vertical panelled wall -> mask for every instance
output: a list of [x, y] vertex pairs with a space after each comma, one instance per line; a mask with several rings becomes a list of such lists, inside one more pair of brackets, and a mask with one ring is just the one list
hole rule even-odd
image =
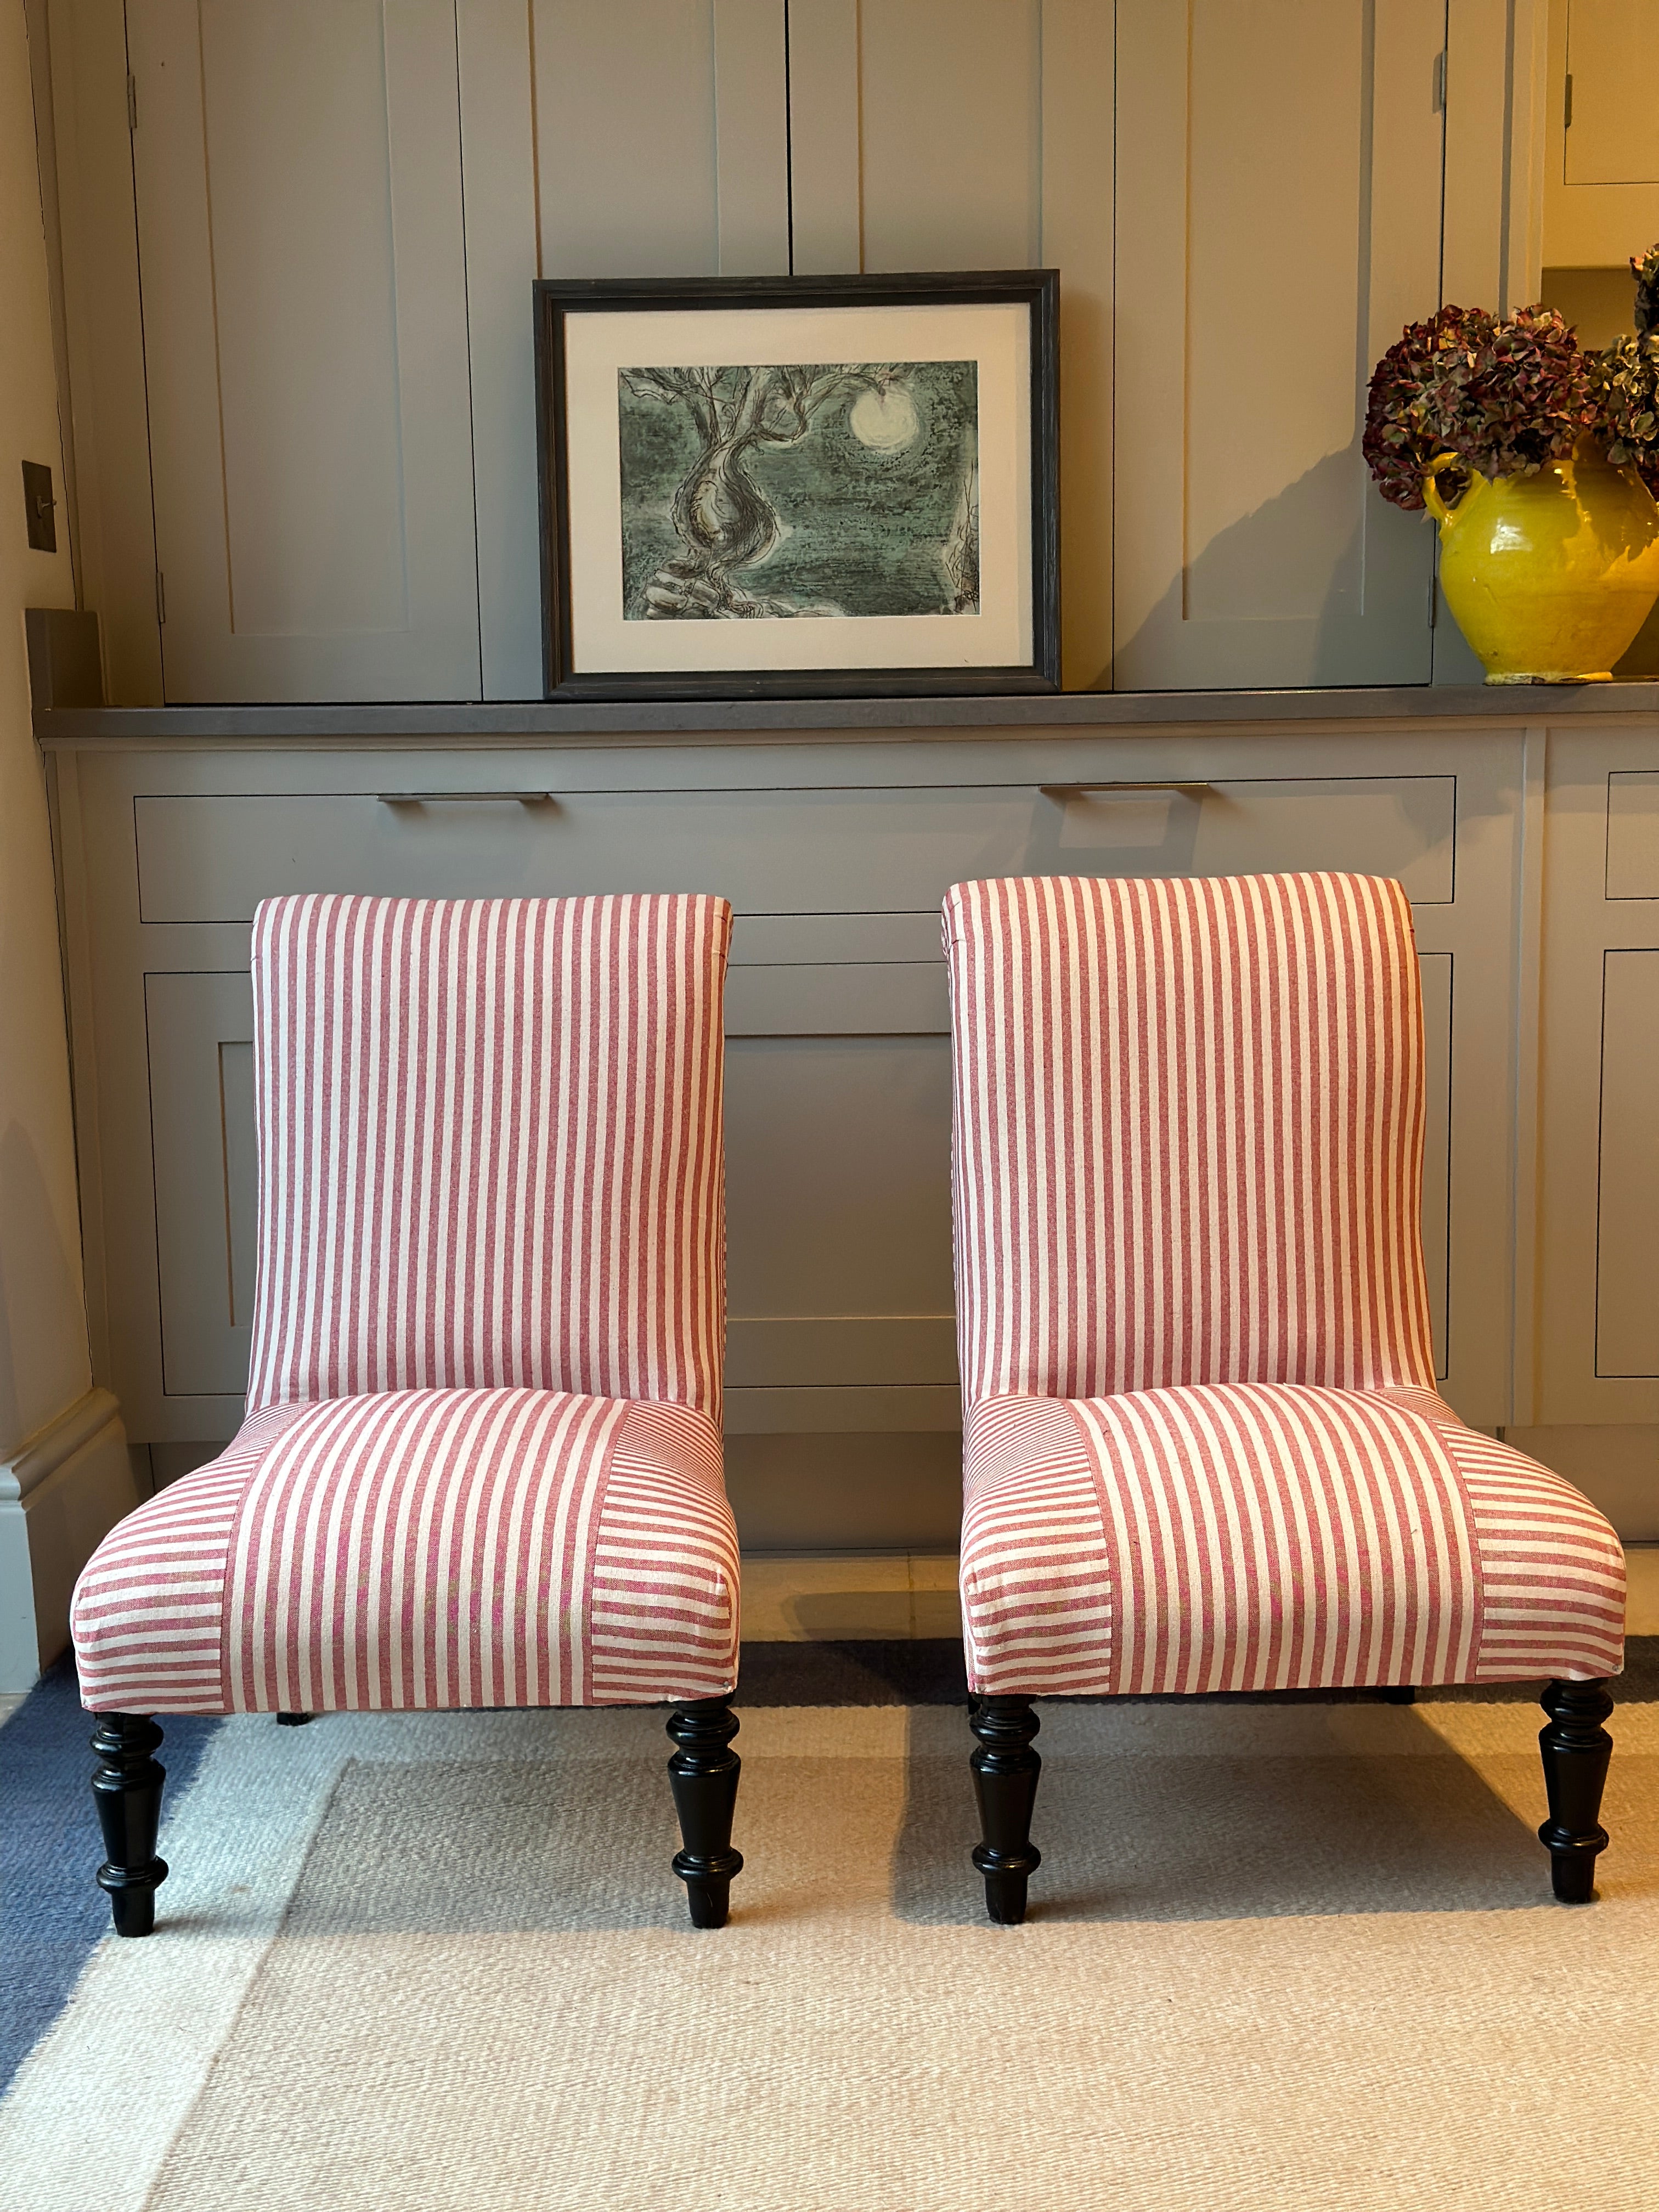
[[1377, 501], [1358, 453], [1366, 376], [1384, 344], [1443, 297], [1512, 306], [1536, 291], [1547, 0], [47, 0], [85, 592], [104, 619], [112, 699], [536, 697], [541, 690], [529, 282], [536, 274], [667, 276], [1054, 265], [1061, 270], [1061, 512], [1066, 684], [1158, 689], [1429, 681], [1477, 673], [1449, 621], [1431, 627], [1432, 531]]
[[1112, 12], [1097, 0], [53, 0], [51, 12], [76, 447], [84, 460], [88, 597], [106, 620], [109, 695], [119, 702], [540, 696], [530, 286], [532, 276], [799, 273], [1057, 264], [1061, 267], [1066, 684], [1109, 682]]
[[[530, 118], [514, 124], [534, 169], [535, 265], [546, 276], [817, 274], [1056, 265], [1062, 269], [1062, 557], [1066, 686], [1085, 689], [1110, 681], [1110, 362], [1112, 9], [1092, 0], [534, 0], [528, 12]], [[486, 39], [499, 54], [514, 9], [460, 0], [464, 138], [469, 202], [480, 163], [497, 164], [466, 106], [470, 49]], [[522, 689], [537, 629], [518, 609], [525, 644], [492, 667], [489, 593], [485, 590], [486, 691]], [[534, 484], [520, 483], [510, 526], [533, 575]], [[487, 483], [512, 477], [481, 448], [495, 434], [477, 393], [482, 546]], [[508, 434], [520, 453], [531, 398], [528, 386]]]
[[1113, 9], [1094, 0], [788, 0], [793, 263], [797, 273], [1051, 266], [1060, 269], [1062, 678], [1067, 689], [1097, 688], [1111, 683], [1111, 381]]
[[1115, 285], [1115, 687], [1125, 690], [1480, 681], [1480, 666], [1435, 593], [1433, 530], [1380, 501], [1362, 462], [1360, 439], [1370, 368], [1407, 322], [1431, 315], [1443, 300], [1508, 311], [1537, 297], [1541, 252], [1547, 0], [1115, 0], [1117, 217]]
[[467, 697], [478, 692], [479, 654], [455, 20], [449, 0], [148, 0], [127, 11], [135, 123], [132, 136], [165, 676], [168, 699]]
[[1243, 9], [1224, 0], [1118, 0], [1118, 419], [1137, 426], [1116, 455], [1117, 684], [1124, 688], [1426, 683], [1431, 676], [1431, 532], [1376, 496], [1359, 450], [1372, 362], [1407, 321], [1432, 314], [1439, 300], [1443, 118], [1437, 71], [1445, 34], [1445, 0], [1260, 0]]

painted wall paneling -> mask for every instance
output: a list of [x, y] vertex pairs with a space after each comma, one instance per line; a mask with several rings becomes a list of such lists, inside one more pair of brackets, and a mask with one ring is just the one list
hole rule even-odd
[[1446, 162], [1443, 296], [1448, 301], [1506, 313], [1536, 301], [1543, 259], [1545, 92], [1549, 0], [1446, 0]]
[[246, 967], [236, 972], [157, 973], [145, 976], [144, 1017], [153, 1140], [161, 1382], [166, 1395], [184, 1401], [236, 1394], [246, 1385], [256, 1261], [256, 1200], [252, 1048], [252, 988]]
[[534, 374], [530, 300], [538, 267], [534, 110], [529, 11], [525, 0], [457, 0], [456, 14], [474, 501], [477, 523], [478, 632], [482, 696], [487, 699], [532, 699], [543, 695]]
[[[1062, 552], [1066, 684], [1358, 681], [1423, 675], [1424, 531], [1365, 501], [1352, 435], [1369, 353], [1436, 298], [1440, 156], [1435, 56], [1449, 42], [1444, 218], [1448, 284], [1472, 297], [1533, 295], [1541, 172], [1531, 145], [1545, 0], [1342, 0], [1271, 23], [1202, 0], [1184, 12], [1149, 1], [855, 0], [339, 0], [299, 40], [278, 0], [159, 0], [131, 13], [131, 53], [141, 128], [126, 131], [126, 33], [116, 0], [51, 1], [75, 427], [88, 599], [105, 617], [112, 697], [139, 701], [172, 699], [536, 696], [539, 684], [528, 276], [781, 271], [837, 270], [1045, 264], [1062, 270]], [[1265, 357], [1273, 328], [1335, 285], [1356, 339], [1312, 368], [1314, 399], [1294, 412]], [[1114, 416], [1122, 426], [1119, 654], [1114, 679]], [[1454, 624], [1435, 636], [1437, 679], [1474, 672]], [[157, 629], [150, 456], [168, 622]], [[1127, 200], [1116, 207], [1113, 121], [1117, 83]], [[1114, 362], [1114, 252], [1129, 287]], [[1272, 79], [1249, 101], [1230, 96], [1255, 68]], [[136, 219], [149, 349], [147, 407]]]
[[475, 697], [480, 679], [455, 6], [447, 0], [155, 0], [131, 13], [128, 33], [138, 118], [133, 142], [167, 695], [169, 699]]
[[[1445, 154], [1441, 298], [1449, 303], [1486, 307], [1505, 313], [1540, 298], [1544, 252], [1546, 71], [1549, 0], [1446, 0]], [[1432, 679], [1437, 685], [1481, 682], [1485, 672], [1440, 594], [1437, 574]], [[1398, 335], [1396, 331], [1382, 334], [1378, 347]]]
[[1659, 1146], [1654, 1139], [1659, 1085], [1659, 738], [1613, 727], [1550, 732], [1544, 891], [1543, 1012], [1536, 1420], [1540, 1425], [1659, 1423]]
[[783, 0], [613, 0], [603, 9], [562, 0], [456, 0], [483, 695], [488, 698], [540, 698], [543, 690], [531, 283], [536, 275], [590, 276], [787, 273], [790, 265]]
[[789, 89], [794, 269], [799, 273], [1054, 266], [1060, 270], [1060, 482], [1062, 629], [1066, 688], [1097, 688], [1109, 683], [1111, 653], [1111, 556], [1112, 10], [1087, 0], [791, 0]]
[[1650, 0], [1551, 0], [1546, 148], [1545, 244], [1549, 264], [1565, 267], [1620, 266], [1659, 239], [1659, 14]]
[[784, 0], [610, 0], [600, 9], [584, 0], [532, 0], [541, 274], [552, 278], [777, 274], [789, 270]]
[[1366, 386], [1374, 359], [1408, 319], [1431, 313], [1438, 301], [1443, 123], [1436, 70], [1445, 33], [1443, 0], [1407, 0], [1376, 10], [1361, 0], [1271, 0], [1243, 12], [1213, 0], [1172, 9], [1159, 0], [1118, 0], [1115, 413], [1121, 427], [1115, 459], [1116, 685], [1151, 689], [1429, 681], [1431, 535], [1376, 497], [1358, 450]]
[[[58, 766], [78, 1012], [97, 1049], [76, 1064], [80, 1110], [96, 1122], [107, 1377], [146, 1443], [222, 1438], [235, 1426], [245, 1369], [252, 1170], [246, 967], [251, 904], [268, 891], [337, 884], [348, 854], [357, 887], [440, 895], [693, 885], [724, 890], [739, 908], [727, 1005], [731, 1421], [757, 1481], [763, 1439], [856, 1433], [938, 1473], [936, 1438], [957, 1423], [949, 1257], [949, 1028], [936, 917], [943, 890], [959, 876], [1004, 870], [1150, 875], [1334, 864], [1400, 874], [1415, 901], [1429, 1040], [1431, 1115], [1425, 1218], [1437, 1340], [1453, 1402], [1486, 1425], [1507, 1418], [1511, 1152], [1493, 1101], [1510, 1095], [1515, 744], [1399, 732], [1346, 740], [1338, 767], [1327, 736], [1071, 738], [629, 748], [626, 774], [604, 749], [289, 754], [236, 751], [62, 757]], [[822, 1541], [870, 1541], [855, 1508], [815, 1494], [799, 1520]], [[1165, 776], [1207, 786], [1200, 792], [1084, 792], [1079, 784]], [[780, 1470], [808, 1463], [794, 1441], [776, 1446]]]
[[121, 0], [52, 0], [46, 12], [70, 394], [65, 434], [75, 451], [78, 580], [82, 603], [100, 614], [106, 696], [130, 704], [160, 704], [163, 698], [143, 323], [136, 238], [125, 26]]

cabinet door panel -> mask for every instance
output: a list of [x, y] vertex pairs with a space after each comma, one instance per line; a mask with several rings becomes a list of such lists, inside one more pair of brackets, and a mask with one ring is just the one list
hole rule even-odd
[[1601, 1066], [1596, 1243], [1596, 1375], [1612, 1380], [1659, 1380], [1659, 1281], [1654, 1258], [1659, 1251], [1659, 1140], [1656, 1137], [1656, 1102], [1659, 1100], [1659, 950], [1613, 950], [1605, 954]]
[[535, 106], [542, 275], [551, 278], [786, 274], [789, 266], [784, 0], [533, 0]]
[[1659, 105], [1653, 95], [1659, 74], [1659, 19], [1649, 0], [1569, 0], [1567, 67], [1574, 83], [1571, 127], [1567, 130], [1564, 179], [1568, 185], [1659, 185]]
[[1659, 65], [1659, 13], [1648, 0], [1551, 0], [1544, 206], [1544, 260], [1560, 267], [1623, 267], [1632, 252], [1641, 253], [1659, 230], [1659, 111], [1653, 92]]
[[733, 1361], [729, 1416], [734, 1431], [956, 1427], [960, 1419], [955, 1382], [950, 1193], [951, 1054], [948, 1034], [752, 1038], [728, 1043], [726, 1080], [729, 1303]]
[[[908, 1011], [905, 1032], [869, 1035], [883, 1013], [844, 988], [819, 1034], [773, 1034], [760, 1027], [763, 1008], [729, 1030], [726, 1085], [729, 1267], [733, 1385], [757, 1391], [813, 1394], [765, 1401], [789, 1413], [785, 1426], [846, 1426], [849, 1391], [924, 1391], [897, 1425], [952, 1426], [957, 1419], [949, 1201], [950, 1052], [941, 969], [926, 970], [928, 1003]], [[150, 1072], [163, 1391], [170, 1401], [213, 1398], [221, 1425], [246, 1389], [256, 1255], [251, 990], [246, 974], [154, 974], [145, 979], [145, 1018]], [[914, 970], [839, 970], [855, 985]], [[801, 1020], [793, 1006], [779, 1009], [787, 1026]], [[892, 1426], [886, 1415], [850, 1425]]]
[[1041, 252], [1041, 6], [1038, 0], [865, 0], [860, 12], [864, 266], [871, 270], [1023, 267], [1038, 263]]
[[1362, 0], [1269, 0], [1243, 11], [1222, 0], [1119, 0], [1115, 416], [1136, 428], [1115, 454], [1116, 685], [1134, 690], [1429, 681], [1431, 534], [1376, 496], [1358, 449], [1371, 362], [1407, 318], [1433, 313], [1439, 284], [1442, 120], [1433, 104], [1433, 64], [1443, 41], [1444, 8], [1420, 0], [1374, 10]]
[[145, 1020], [149, 1066], [163, 1388], [169, 1397], [242, 1396], [246, 1389], [255, 1268], [256, 1222], [251, 986], [246, 974], [155, 974], [145, 977]]
[[1419, 956], [1425, 1030], [1425, 1117], [1424, 1178], [1421, 1223], [1437, 1376], [1443, 1380], [1449, 1372], [1448, 1329], [1451, 1277], [1450, 1218], [1454, 956], [1425, 952]]
[[726, 1138], [728, 1161], [728, 1302], [732, 1316], [950, 1315], [953, 1312], [950, 1195], [951, 1053], [947, 1032], [925, 1036], [750, 1038], [730, 1042], [726, 1059]]
[[531, 287], [538, 272], [534, 110], [530, 15], [524, 0], [457, 0], [458, 52], [482, 684], [484, 699], [539, 699], [543, 695], [538, 494], [536, 470], [526, 463], [536, 449], [536, 407]]
[[[730, 1380], [734, 1389], [767, 1394], [768, 1419], [787, 1413], [787, 1427], [864, 1425], [836, 1393], [881, 1390], [920, 1394], [875, 1425], [953, 1426], [957, 1417], [950, 1219], [950, 1047], [940, 969], [926, 970], [928, 1000], [907, 1013], [904, 1032], [881, 1035], [870, 1000], [882, 970], [844, 969], [842, 1000], [816, 1035], [808, 1032], [798, 1001], [780, 1002], [780, 1031], [763, 1027], [760, 1013], [729, 1020], [726, 1080]], [[236, 1399], [246, 1389], [255, 1259], [252, 996], [245, 974], [153, 974], [145, 979], [164, 1389], [169, 1399]], [[1429, 954], [1423, 962], [1430, 1106], [1423, 1217], [1438, 1371], [1445, 1373], [1451, 957]], [[761, 1425], [762, 1398], [739, 1403], [744, 1426]]]
[[1659, 899], [1659, 773], [1614, 772], [1608, 777], [1608, 824], [1605, 895], [1610, 899]]
[[1655, 1137], [1659, 1061], [1659, 742], [1634, 724], [1550, 732], [1544, 886], [1538, 1263], [1537, 1399], [1531, 1419], [1541, 1428], [1652, 1424], [1659, 1420], [1659, 1147]]
[[790, 13], [790, 165], [794, 271], [800, 274], [1052, 266], [1060, 270], [1060, 498], [1064, 681], [1067, 689], [1095, 688], [1109, 682], [1111, 650], [1110, 317], [1112, 290], [1112, 10], [1097, 0], [792, 0]]
[[479, 673], [454, 9], [444, 0], [160, 0], [129, 19], [141, 127], [133, 135], [161, 589], [167, 699], [474, 697]]

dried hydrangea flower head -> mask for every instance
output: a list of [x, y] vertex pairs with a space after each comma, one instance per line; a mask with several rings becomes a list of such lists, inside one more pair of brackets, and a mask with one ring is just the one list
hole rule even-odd
[[1449, 452], [1467, 465], [1443, 474], [1443, 492], [1455, 498], [1475, 471], [1486, 478], [1535, 473], [1549, 462], [1569, 456], [1580, 436], [1598, 422], [1588, 366], [1571, 330], [1556, 311], [1537, 305], [1502, 320], [1481, 310], [1445, 307], [1431, 322], [1412, 325], [1382, 359], [1371, 380], [1363, 450], [1385, 498], [1408, 510], [1423, 507], [1422, 477], [1431, 461]]
[[1618, 465], [1634, 465], [1656, 498], [1659, 496], [1659, 246], [1657, 243], [1643, 257], [1632, 258], [1631, 266], [1637, 281], [1633, 335], [1625, 337], [1589, 358], [1599, 419], [1598, 425], [1609, 459]]

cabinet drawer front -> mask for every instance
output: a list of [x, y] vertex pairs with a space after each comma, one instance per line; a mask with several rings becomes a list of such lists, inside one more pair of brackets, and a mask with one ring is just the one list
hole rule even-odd
[[1606, 894], [1608, 898], [1659, 899], [1659, 772], [1615, 772], [1608, 777], [1608, 801]]
[[135, 802], [141, 920], [152, 924], [248, 921], [261, 897], [313, 890], [435, 896], [698, 890], [726, 895], [740, 915], [843, 915], [934, 911], [954, 881], [1016, 872], [1182, 876], [1325, 867], [1397, 876], [1419, 903], [1452, 899], [1456, 778], [1221, 779], [1180, 788], [1002, 786], [839, 790], [403, 793], [141, 796]]

